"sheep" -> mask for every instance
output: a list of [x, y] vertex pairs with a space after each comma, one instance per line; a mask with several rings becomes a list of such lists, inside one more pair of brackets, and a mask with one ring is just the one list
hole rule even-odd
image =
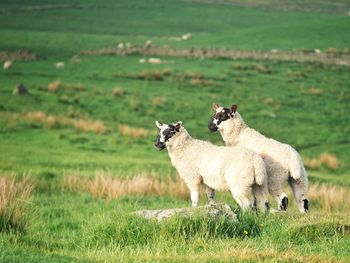
[[152, 44], [152, 40], [147, 40], [145, 43], [145, 47], [148, 49], [152, 47], [153, 43]]
[[[208, 142], [192, 138], [179, 120], [176, 124], [167, 125], [156, 121], [156, 125], [160, 130], [156, 140], [155, 146], [160, 150], [167, 148], [169, 156], [173, 165], [185, 182], [191, 193], [192, 206], [196, 207], [198, 204], [199, 188], [201, 184], [206, 185], [206, 192], [209, 203], [214, 203], [214, 198], [215, 190], [221, 191], [230, 190], [234, 198], [244, 212], [252, 205], [267, 212], [269, 208], [267, 198], [267, 180], [265, 166], [264, 162], [260, 156], [252, 151], [236, 147], [216, 146]], [[252, 193], [253, 198], [250, 198]]]
[[64, 62], [57, 62], [55, 65], [56, 69], [63, 69], [65, 66]]
[[247, 148], [254, 151], [260, 155], [265, 162], [268, 179], [268, 188], [271, 195], [278, 200], [278, 210], [286, 210], [288, 205], [288, 198], [286, 194], [283, 190], [283, 184], [287, 181], [292, 189], [300, 211], [303, 213], [308, 211], [309, 205], [307, 197], [308, 177], [301, 158], [297, 151], [288, 144], [284, 144], [272, 139], [266, 137], [257, 131], [247, 126], [241, 116], [237, 111], [237, 105], [232, 105], [230, 109], [222, 107], [214, 103], [215, 114], [208, 123], [208, 127], [211, 132], [219, 130], [222, 137], [225, 142], [226, 146], [238, 146]]
[[124, 43], [120, 42], [122, 43], [120, 43], [117, 45], [118, 49], [124, 49]]
[[153, 64], [158, 64], [162, 63], [161, 59], [159, 58], [149, 58], [148, 61], [148, 63]]
[[191, 33], [187, 33], [183, 35], [182, 34], [182, 38], [181, 36], [182, 40], [187, 40], [191, 38], [192, 36], [192, 34]]
[[10, 69], [12, 66], [12, 61], [8, 60], [4, 62], [3, 67], [4, 70]]

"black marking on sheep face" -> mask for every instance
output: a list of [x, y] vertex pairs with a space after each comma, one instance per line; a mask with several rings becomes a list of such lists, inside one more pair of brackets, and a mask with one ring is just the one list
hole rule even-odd
[[155, 146], [160, 150], [163, 150], [166, 146], [166, 142], [178, 131], [174, 125], [168, 125], [168, 126], [166, 129], [162, 130], [160, 130], [159, 134], [156, 138]]
[[165, 143], [162, 143], [160, 140], [161, 136], [159, 134], [156, 138], [155, 146], [160, 150], [163, 150], [165, 147]]
[[212, 132], [216, 132], [218, 130], [218, 126], [219, 126], [221, 122], [225, 121], [233, 117], [234, 115], [234, 114], [231, 110], [227, 108], [223, 108], [220, 112], [216, 112], [211, 118], [209, 121], [208, 125], [208, 129]]
[[288, 197], [283, 197], [280, 205], [280, 209], [286, 211], [288, 206]]
[[303, 201], [303, 205], [305, 212], [308, 212], [309, 207], [309, 203], [307, 199], [304, 199]]

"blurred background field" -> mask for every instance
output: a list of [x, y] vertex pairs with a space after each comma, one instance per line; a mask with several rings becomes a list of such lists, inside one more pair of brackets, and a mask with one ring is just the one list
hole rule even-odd
[[[0, 195], [0, 259], [7, 261], [135, 261], [164, 261], [213, 260], [268, 261], [315, 262], [348, 260], [350, 217], [349, 211], [350, 161], [350, 85], [350, 4], [346, 1], [237, 1], [233, 0], [211, 1], [47, 1], [1, 1], [0, 6], [0, 59], [3, 64], [11, 60], [11, 67], [0, 70]], [[242, 216], [245, 227], [232, 228], [232, 235], [213, 233], [204, 225], [198, 226], [198, 222], [173, 222], [163, 229], [125, 215], [137, 209], [190, 206], [188, 192], [171, 165], [166, 151], [158, 152], [153, 145], [157, 130], [153, 121], [174, 122], [180, 120], [194, 137], [222, 145], [220, 134], [210, 134], [206, 125], [212, 113], [211, 105], [215, 102], [227, 106], [236, 103], [247, 124], [266, 135], [295, 147], [303, 157], [310, 179], [311, 213], [306, 216], [299, 216], [291, 199], [291, 209], [287, 214], [266, 216]], [[228, 193], [222, 193], [216, 199], [236, 205]], [[20, 82], [29, 93], [21, 96], [13, 91]], [[245, 236], [243, 230], [256, 234]]]

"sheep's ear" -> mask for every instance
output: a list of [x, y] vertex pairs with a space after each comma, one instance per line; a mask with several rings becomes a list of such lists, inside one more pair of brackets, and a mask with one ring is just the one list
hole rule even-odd
[[180, 128], [183, 127], [182, 123], [183, 122], [179, 121], [175, 124], [175, 127], [176, 131], [180, 131]]
[[234, 103], [231, 107], [231, 111], [232, 113], [236, 113], [238, 106], [235, 104]]
[[156, 125], [160, 130], [163, 125], [163, 123], [156, 121], [155, 122]]
[[220, 105], [216, 103], [214, 103], [213, 106], [212, 106], [215, 111], [220, 107]]

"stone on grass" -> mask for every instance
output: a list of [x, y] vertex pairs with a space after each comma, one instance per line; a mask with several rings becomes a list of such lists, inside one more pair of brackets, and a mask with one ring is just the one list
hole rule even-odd
[[27, 89], [24, 85], [20, 83], [21, 84], [17, 84], [14, 89], [13, 91], [13, 95], [24, 95], [29, 94], [28, 90]]
[[158, 220], [156, 221], [161, 222], [164, 220], [171, 218], [175, 216], [183, 216], [187, 217], [199, 214], [201, 215], [203, 214], [209, 217], [213, 218], [218, 219], [224, 216], [228, 219], [234, 221], [238, 221], [237, 216], [232, 210], [228, 204], [222, 203], [216, 203], [214, 204], [210, 204], [203, 206], [194, 207], [178, 208], [171, 209], [151, 210], [142, 210], [134, 212], [134, 214], [150, 220]]

